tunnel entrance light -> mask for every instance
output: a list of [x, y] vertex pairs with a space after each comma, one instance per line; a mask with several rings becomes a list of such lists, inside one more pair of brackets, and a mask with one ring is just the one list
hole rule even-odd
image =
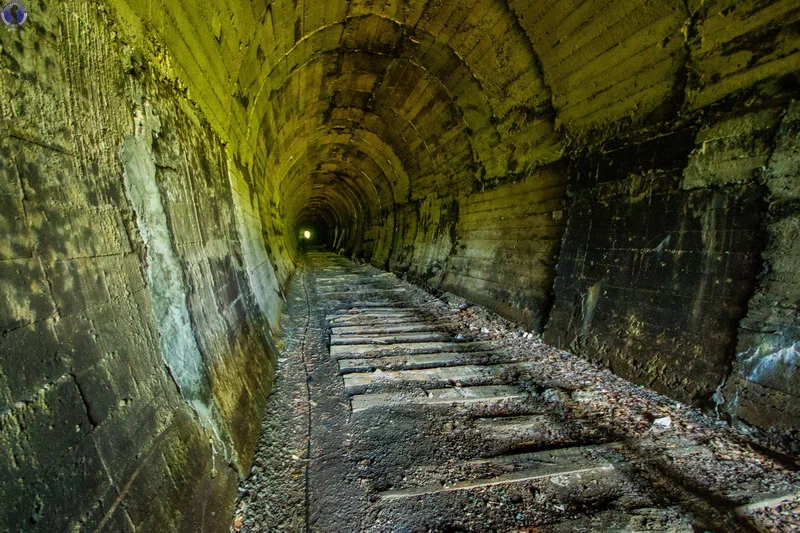
[[307, 230], [306, 229], [303, 233], [304, 238], [306, 239], [310, 239], [311, 237], [311, 232]]

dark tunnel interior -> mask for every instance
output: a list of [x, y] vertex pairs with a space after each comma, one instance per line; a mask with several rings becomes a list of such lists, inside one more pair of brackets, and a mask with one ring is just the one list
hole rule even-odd
[[[676, 530], [790, 531], [797, 511], [776, 512], [778, 495], [798, 494], [797, 457], [800, 454], [800, 6], [796, 0], [7, 0], [0, 29], [0, 531], [259, 531], [251, 522], [230, 525], [244, 497], [242, 486], [262, 467], [265, 445], [293, 423], [340, 441], [311, 439], [283, 453], [296, 463], [281, 476], [304, 483], [297, 509], [263, 531], [612, 531], [643, 524], [651, 507]], [[567, 500], [576, 475], [530, 474], [535, 467], [479, 463], [501, 481], [472, 486], [451, 472], [472, 472], [458, 445], [490, 446], [488, 436], [510, 431], [488, 420], [492, 406], [462, 416], [426, 417], [426, 406], [359, 426], [365, 394], [437, 398], [428, 378], [461, 394], [467, 386], [513, 388], [541, 411], [507, 411], [526, 419], [515, 457], [599, 443], [608, 453], [627, 453], [626, 463], [590, 464], [585, 500]], [[312, 454], [310, 441], [353, 456], [347, 487], [317, 479], [328, 463]], [[685, 499], [648, 499], [621, 482], [606, 490], [601, 480], [624, 478], [653, 487], [668, 481], [685, 489]], [[398, 463], [391, 469], [370, 439], [453, 468]], [[669, 466], [645, 480], [647, 446], [662, 446]], [[619, 392], [588, 376], [623, 380], [631, 393], [592, 407], [601, 395]], [[431, 441], [405, 441], [389, 430], [418, 416], [408, 436], [429, 433]], [[649, 409], [657, 394], [662, 406], [682, 405], [682, 422]], [[295, 395], [307, 411], [273, 411], [269, 404]], [[663, 444], [667, 431], [696, 429], [699, 438]], [[484, 367], [525, 363], [548, 374], [542, 384], [515, 367]], [[714, 457], [717, 475], [684, 463]], [[634, 403], [640, 411], [635, 422], [612, 422]], [[472, 494], [506, 499], [477, 510]], [[438, 503], [415, 514], [400, 499]], [[474, 360], [461, 360], [459, 342], [473, 343]], [[723, 466], [752, 468], [751, 475], [724, 474]], [[338, 491], [359, 519], [336, 507]], [[573, 381], [555, 375], [563, 362]], [[530, 436], [536, 419], [548, 429]]]

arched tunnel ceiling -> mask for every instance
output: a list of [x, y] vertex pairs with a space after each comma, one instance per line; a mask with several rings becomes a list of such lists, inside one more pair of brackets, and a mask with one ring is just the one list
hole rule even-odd
[[[442, 0], [334, 1], [282, 0], [255, 2], [213, 2], [193, 11], [171, 2], [157, 18], [145, 0], [118, 0], [124, 18], [157, 28], [190, 90], [240, 160], [251, 171], [259, 193], [289, 225], [301, 213], [344, 210], [339, 220], [367, 220], [406, 202], [453, 190], [469, 190], [483, 181], [526, 172], [561, 158], [566, 146], [610, 136], [649, 117], [670, 117], [679, 110], [704, 107], [754, 80], [738, 75], [736, 56], [725, 51], [730, 40], [752, 28], [752, 22], [719, 22], [729, 16], [733, 2], [565, 0]], [[780, 57], [758, 58], [764, 77], [788, 68]], [[791, 12], [791, 2], [778, 2], [776, 8]]]
[[[267, 153], [265, 176], [277, 178], [278, 204], [286, 203], [288, 220], [295, 218], [313, 197], [320, 204], [330, 202], [336, 210], [354, 208], [367, 220], [410, 199], [446, 191], [457, 185], [520, 170], [558, 155], [560, 139], [554, 132], [550, 96], [531, 49], [512, 12], [502, 3], [486, 3], [485, 8], [422, 18], [410, 12], [338, 12], [327, 7], [315, 16], [308, 13], [296, 32], [265, 39], [258, 76], [241, 81], [247, 98], [251, 132], [259, 132], [253, 143], [263, 143]], [[460, 32], [449, 31], [451, 18], [463, 15]], [[275, 17], [281, 7], [271, 3], [265, 18]], [[331, 12], [340, 13], [341, 18], [328, 21]], [[509, 34], [502, 47], [494, 46]], [[547, 149], [537, 152], [537, 142]]]

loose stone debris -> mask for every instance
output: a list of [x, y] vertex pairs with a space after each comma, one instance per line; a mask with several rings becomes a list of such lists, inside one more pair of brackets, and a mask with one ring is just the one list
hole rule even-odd
[[284, 346], [253, 470], [241, 487], [231, 530], [235, 532], [291, 531], [370, 532], [474, 531], [537, 532], [666, 531], [778, 532], [799, 530], [800, 480], [796, 459], [769, 450], [721, 420], [632, 384], [591, 363], [543, 344], [536, 334], [522, 331], [482, 308], [445, 294], [439, 299], [386, 273], [331, 254], [309, 254], [291, 290], [284, 325]]

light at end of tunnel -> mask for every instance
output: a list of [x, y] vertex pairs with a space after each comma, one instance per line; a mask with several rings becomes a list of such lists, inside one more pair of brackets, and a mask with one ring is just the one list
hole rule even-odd
[[307, 230], [303, 233], [305, 239], [310, 239], [311, 237], [311, 232]]

